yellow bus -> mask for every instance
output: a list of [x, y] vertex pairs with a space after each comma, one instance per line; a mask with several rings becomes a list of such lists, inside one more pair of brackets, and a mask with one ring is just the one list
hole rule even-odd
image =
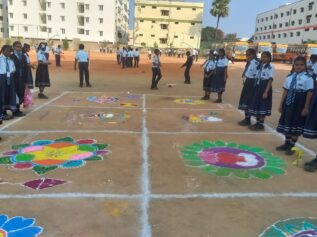
[[249, 47], [249, 46], [248, 42], [242, 41], [238, 41], [234, 42], [230, 42], [225, 44], [225, 47], [227, 54], [235, 60], [246, 60], [246, 52]]
[[261, 53], [267, 51], [271, 53], [273, 52], [273, 50], [272, 43], [270, 42], [258, 42], [254, 45], [256, 46], [257, 53]]
[[288, 45], [286, 44], [273, 44], [273, 53], [272, 58], [273, 56], [274, 61], [281, 61], [285, 62], [288, 61], [287, 55], [287, 51]]
[[302, 56], [306, 57], [307, 61], [309, 59], [312, 54], [317, 54], [317, 44], [301, 44], [299, 45], [288, 45], [286, 56], [287, 57], [287, 61], [292, 62], [296, 57], [301, 55]]

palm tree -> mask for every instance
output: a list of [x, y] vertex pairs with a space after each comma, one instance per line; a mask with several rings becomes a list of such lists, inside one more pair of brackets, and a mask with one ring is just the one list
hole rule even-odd
[[229, 6], [230, 0], [213, 0], [212, 5], [212, 9], [211, 7], [210, 13], [212, 16], [217, 17], [216, 31], [215, 34], [215, 41], [217, 40], [217, 36], [219, 23], [221, 17], [222, 18], [227, 17], [229, 14]]

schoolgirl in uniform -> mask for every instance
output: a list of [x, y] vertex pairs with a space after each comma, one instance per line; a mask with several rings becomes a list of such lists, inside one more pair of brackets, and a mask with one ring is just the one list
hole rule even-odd
[[18, 99], [17, 104], [17, 108], [15, 112], [12, 114], [16, 117], [21, 117], [26, 115], [22, 111], [21, 113], [20, 107], [23, 102], [23, 100], [25, 92], [25, 82], [23, 77], [22, 58], [23, 55], [22, 50], [22, 46], [21, 42], [17, 41], [16, 40], [13, 44], [13, 53], [11, 57], [15, 65], [16, 70], [14, 74], [15, 88], [17, 95]]
[[250, 116], [254, 116], [257, 120], [256, 124], [248, 126], [250, 129], [255, 131], [264, 130], [264, 123], [265, 117], [271, 115], [272, 103], [272, 84], [274, 76], [274, 68], [271, 63], [272, 57], [270, 52], [267, 51], [262, 53], [261, 57], [261, 61], [257, 68], [258, 71], [254, 85], [254, 88], [251, 101], [247, 112]]
[[30, 58], [28, 54], [30, 50], [30, 45], [25, 43], [23, 46], [23, 51], [22, 49], [23, 54], [22, 57], [22, 73], [24, 80], [24, 81], [26, 85], [29, 89], [33, 89], [33, 81], [32, 70], [30, 69], [35, 69], [36, 67], [30, 63]]
[[158, 86], [158, 83], [162, 77], [161, 71], [160, 69], [161, 65], [159, 57], [159, 53], [160, 53], [159, 49], [155, 49], [154, 52], [154, 54], [152, 60], [152, 81], [151, 88], [152, 90], [156, 90], [158, 89], [157, 84]]
[[257, 73], [257, 68], [259, 64], [259, 62], [257, 59], [256, 50], [252, 48], [249, 48], [246, 52], [247, 62], [246, 66], [242, 75], [242, 78], [246, 78], [245, 79], [242, 90], [239, 103], [239, 109], [245, 111], [245, 118], [237, 123], [241, 126], [249, 126], [251, 123], [251, 117], [248, 113], [249, 105], [251, 101], [254, 88], [254, 85]]
[[90, 84], [89, 77], [89, 58], [88, 54], [84, 51], [84, 44], [80, 44], [79, 46], [79, 50], [76, 54], [75, 59], [74, 69], [77, 70], [77, 64], [78, 62], [79, 70], [79, 78], [80, 84], [79, 82], [79, 87], [83, 87], [83, 79], [85, 74], [85, 82], [87, 87], [91, 87], [92, 85]]
[[222, 48], [218, 50], [218, 56], [216, 60], [216, 72], [211, 82], [211, 92], [215, 92], [218, 93], [218, 97], [217, 100], [213, 101], [216, 103], [221, 103], [223, 102], [222, 97], [223, 92], [225, 91], [226, 81], [228, 77], [228, 60], [225, 55], [225, 50]]
[[284, 151], [286, 155], [291, 155], [294, 153], [292, 149], [295, 145], [297, 141], [299, 136], [302, 134], [307, 117], [309, 113], [309, 110], [313, 93], [314, 83], [312, 77], [305, 71], [307, 70], [305, 57], [299, 56], [294, 60], [293, 67], [291, 73], [287, 76], [283, 86], [284, 90], [281, 100], [279, 110], [281, 114], [278, 126], [277, 131], [285, 135], [285, 143], [275, 148], [277, 149], [275, 150]]
[[137, 67], [138, 69], [139, 65], [140, 57], [140, 53], [138, 48], [136, 48], [136, 50], [134, 52], [134, 67]]
[[35, 82], [35, 86], [39, 88], [39, 91], [38, 98], [43, 99], [48, 99], [48, 98], [44, 93], [45, 86], [46, 87], [50, 87], [50, 81], [48, 67], [49, 62], [45, 55], [46, 45], [42, 43], [40, 43], [37, 52], [37, 56], [38, 66], [36, 72]]
[[14, 74], [16, 70], [15, 65], [12, 59], [11, 60], [12, 47], [9, 45], [4, 45], [1, 50], [0, 61], [0, 121], [10, 119], [13, 117], [6, 113], [6, 110], [10, 110], [13, 114], [16, 111], [17, 107], [16, 92], [15, 87]]
[[[317, 59], [316, 61], [317, 55], [314, 55], [313, 60], [311, 56], [311, 59], [313, 63], [312, 69], [313, 69], [314, 89], [313, 97], [309, 113], [304, 129], [303, 133], [303, 137], [310, 139], [317, 139]], [[304, 164], [304, 170], [309, 172], [313, 172], [317, 170], [317, 155], [316, 158]]]
[[211, 87], [211, 83], [215, 73], [216, 65], [214, 60], [215, 58], [213, 52], [213, 50], [210, 50], [208, 59], [206, 60], [202, 66], [204, 69], [203, 89], [205, 91], [205, 95], [200, 99], [205, 100], [209, 100], [210, 98]]
[[61, 49], [61, 45], [58, 45], [58, 46], [55, 50], [54, 52], [55, 56], [56, 67], [61, 67], [61, 56], [62, 52]]

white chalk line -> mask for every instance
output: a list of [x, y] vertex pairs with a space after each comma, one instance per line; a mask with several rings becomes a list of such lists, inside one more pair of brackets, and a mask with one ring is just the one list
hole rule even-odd
[[33, 113], [41, 109], [49, 104], [62, 97], [66, 94], [68, 93], [66, 92], [61, 93], [60, 95], [37, 107], [32, 110], [23, 117], [21, 117], [12, 121], [8, 123], [2, 127], [1, 127], [0, 131], [2, 131], [7, 128], [16, 123], [26, 118], [32, 114]]
[[[224, 199], [247, 198], [261, 199], [270, 198], [317, 198], [317, 192], [285, 192], [281, 193], [267, 192], [247, 192], [243, 193], [239, 192], [235, 192], [231, 193], [230, 192], [226, 193], [214, 193], [180, 194], [148, 194], [148, 203], [150, 199], [163, 200], [191, 199]], [[140, 194], [119, 194], [97, 193], [45, 193], [41, 194], [0, 194], [0, 200], [11, 199], [75, 199], [114, 199], [127, 200], [144, 201], [144, 193]], [[146, 213], [147, 215], [148, 209]], [[145, 229], [146, 231], [149, 229]]]
[[151, 237], [152, 233], [151, 226], [149, 222], [149, 208], [151, 191], [149, 190], [151, 189], [149, 175], [149, 158], [148, 154], [149, 144], [149, 139], [147, 126], [146, 121], [147, 112], [146, 105], [146, 95], [142, 95], [142, 109], [143, 113], [142, 124], [142, 160], [143, 158], [142, 167], [141, 181], [142, 195], [142, 200], [141, 207], [142, 213], [141, 218], [142, 228], [141, 233], [141, 237]]

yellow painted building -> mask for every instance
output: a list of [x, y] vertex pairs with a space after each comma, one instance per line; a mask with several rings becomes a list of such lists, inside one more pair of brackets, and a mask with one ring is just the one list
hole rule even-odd
[[135, 47], [153, 47], [156, 43], [159, 48], [199, 48], [200, 46], [204, 3], [192, 2], [169, 1], [149, 0], [135, 0], [135, 8], [134, 31], [133, 37]]

